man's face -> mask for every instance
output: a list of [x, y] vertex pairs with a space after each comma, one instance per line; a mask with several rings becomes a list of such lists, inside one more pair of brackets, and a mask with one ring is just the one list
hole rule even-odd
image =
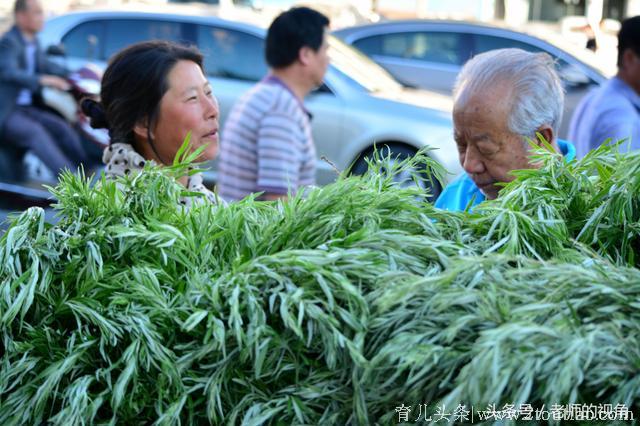
[[457, 146], [462, 167], [488, 199], [495, 199], [501, 187], [494, 185], [499, 182], [508, 182], [514, 179], [510, 172], [516, 169], [531, 168], [528, 157], [529, 151], [524, 139], [519, 135], [513, 134], [508, 127], [507, 120], [511, 107], [511, 92], [507, 84], [495, 84], [490, 90], [485, 90], [462, 97], [455, 104], [453, 113], [454, 129], [454, 136]]
[[24, 32], [32, 34], [35, 34], [42, 30], [44, 23], [44, 12], [40, 0], [27, 0], [27, 9], [16, 13], [16, 22], [19, 28]]
[[321, 86], [323, 82], [325, 74], [327, 70], [329, 63], [328, 48], [329, 50], [327, 31], [325, 28], [323, 36], [323, 41], [320, 47], [317, 52], [312, 51], [312, 74], [313, 82], [315, 86]]
[[626, 49], [623, 58], [623, 65], [624, 71], [628, 78], [624, 81], [627, 81], [636, 92], [640, 94], [640, 55], [636, 53], [633, 49]]

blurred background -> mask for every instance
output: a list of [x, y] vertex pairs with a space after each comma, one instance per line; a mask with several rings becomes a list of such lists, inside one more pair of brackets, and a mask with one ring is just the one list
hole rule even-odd
[[[306, 103], [313, 115], [313, 134], [319, 156], [325, 154], [341, 171], [351, 167], [354, 174], [366, 171], [366, 159], [375, 146], [386, 145], [394, 156], [407, 157], [426, 145], [437, 148], [429, 154], [454, 175], [461, 170], [452, 136], [451, 109], [451, 87], [460, 68], [468, 58], [491, 49], [517, 47], [536, 52], [545, 52], [554, 57], [566, 92], [564, 117], [559, 133], [565, 138], [573, 109], [587, 92], [616, 74], [617, 33], [624, 18], [640, 14], [640, 0], [205, 0], [196, 2], [179, 0], [41, 0], [48, 18], [39, 40], [48, 53], [74, 71], [94, 64], [98, 70], [94, 84], [99, 90], [99, 76], [111, 54], [132, 43], [154, 37], [195, 44], [205, 53], [205, 67], [219, 102], [222, 133], [227, 113], [240, 94], [247, 90], [268, 72], [262, 54], [266, 28], [277, 14], [293, 6], [302, 5], [313, 7], [331, 18], [331, 65], [323, 85], [306, 99]], [[47, 206], [53, 201], [41, 184], [55, 184], [55, 177], [29, 152], [8, 152], [0, 142], [0, 223], [7, 211], [19, 211], [31, 205]], [[69, 121], [86, 137], [98, 163], [105, 143], [98, 135], [82, 133], [82, 117], [77, 115], [72, 97]], [[5, 32], [12, 23], [13, 0], [0, 0], [0, 31]], [[335, 179], [335, 172], [323, 161], [318, 161], [318, 184], [326, 184]], [[210, 187], [216, 183], [214, 163], [205, 178]], [[46, 105], [65, 118], [64, 109], [53, 104]], [[435, 195], [443, 188], [429, 187]]]
[[[640, 0], [317, 0], [306, 3], [331, 16], [333, 29], [364, 23], [388, 19], [420, 18], [468, 20], [488, 23], [499, 21], [513, 27], [538, 27], [555, 33], [580, 46], [584, 46], [591, 35], [587, 27], [591, 26], [595, 31], [595, 35], [599, 40], [597, 53], [604, 58], [611, 58], [616, 46], [615, 35], [619, 27], [619, 22], [626, 17], [640, 14]], [[169, 3], [201, 3], [218, 5], [222, 8], [235, 9], [249, 8], [262, 14], [267, 22], [279, 12], [295, 4], [304, 4], [304, 1], [286, 0], [206, 0], [199, 2], [192, 2], [177, 0], [136, 0], [135, 3], [143, 3], [160, 6]], [[125, 0], [44, 0], [44, 5], [48, 14], [55, 15], [74, 10], [95, 7], [114, 8], [134, 2]], [[13, 0], [1, 0], [0, 5], [0, 29], [4, 30], [10, 25]]]

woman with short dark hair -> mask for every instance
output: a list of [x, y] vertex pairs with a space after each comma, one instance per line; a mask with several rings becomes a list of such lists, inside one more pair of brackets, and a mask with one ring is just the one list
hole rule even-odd
[[[212, 160], [216, 155], [218, 146], [218, 124], [219, 108], [203, 69], [203, 58], [197, 49], [163, 41], [149, 41], [135, 44], [123, 49], [112, 58], [102, 80], [101, 101], [85, 100], [82, 104], [83, 112], [91, 118], [92, 127], [109, 129], [111, 143], [103, 155], [107, 176], [117, 176], [141, 170], [147, 161], [170, 165], [189, 132], [192, 151], [206, 145], [198, 161]], [[180, 180], [189, 190], [203, 193], [211, 202], [217, 202], [217, 196], [203, 186], [201, 175], [197, 174]], [[188, 198], [180, 201], [190, 206], [192, 199]]]

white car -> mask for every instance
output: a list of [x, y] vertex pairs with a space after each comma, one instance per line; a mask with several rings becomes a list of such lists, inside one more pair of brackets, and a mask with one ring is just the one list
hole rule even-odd
[[[353, 166], [354, 173], [366, 170], [365, 156], [371, 153], [375, 145], [379, 147], [387, 145], [395, 155], [407, 157], [426, 145], [435, 148], [430, 155], [454, 175], [461, 170], [452, 133], [451, 97], [403, 87], [384, 70], [359, 52], [331, 36], [329, 52], [331, 63], [322, 86], [307, 97], [305, 104], [313, 115], [312, 128], [318, 156], [318, 184], [327, 184], [337, 177], [332, 165], [320, 158], [325, 157], [341, 171]], [[65, 61], [70, 68], [76, 68], [89, 61], [104, 66], [113, 54], [127, 45], [147, 39], [163, 39], [196, 45], [205, 54], [205, 69], [220, 105], [222, 130], [230, 109], [239, 96], [267, 74], [268, 70], [264, 58], [265, 29], [249, 24], [229, 21], [212, 16], [195, 16], [176, 6], [172, 13], [129, 11], [92, 11], [71, 13], [48, 20], [40, 37], [43, 45], [63, 45], [66, 54]], [[441, 188], [433, 188], [436, 193]]]
[[409, 86], [450, 94], [458, 73], [465, 62], [473, 56], [490, 50], [504, 48], [517, 48], [534, 52], [546, 52], [556, 60], [556, 66], [566, 92], [563, 120], [559, 129], [560, 137], [566, 137], [571, 116], [580, 99], [594, 86], [601, 84], [612, 75], [611, 70], [601, 64], [592, 52], [576, 47], [549, 33], [539, 33], [531, 34], [501, 26], [474, 22], [430, 20], [397, 20], [346, 28], [338, 30], [334, 34], [360, 50], [386, 69], [398, 80]]

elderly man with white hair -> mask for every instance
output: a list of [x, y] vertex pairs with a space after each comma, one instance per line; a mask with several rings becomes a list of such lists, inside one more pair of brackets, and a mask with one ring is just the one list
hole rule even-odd
[[560, 80], [555, 70], [553, 59], [545, 53], [532, 53], [517, 49], [500, 49], [477, 55], [466, 63], [458, 76], [454, 90], [454, 136], [464, 172], [446, 187], [435, 203], [436, 207], [453, 211], [460, 211], [478, 204], [486, 199], [495, 199], [500, 189], [499, 183], [513, 180], [512, 170], [536, 167], [531, 160], [531, 139], [538, 145], [542, 144], [535, 134], [539, 133], [556, 152], [561, 152], [567, 161], [575, 158], [575, 147], [569, 143], [555, 138], [562, 115], [564, 95]]

